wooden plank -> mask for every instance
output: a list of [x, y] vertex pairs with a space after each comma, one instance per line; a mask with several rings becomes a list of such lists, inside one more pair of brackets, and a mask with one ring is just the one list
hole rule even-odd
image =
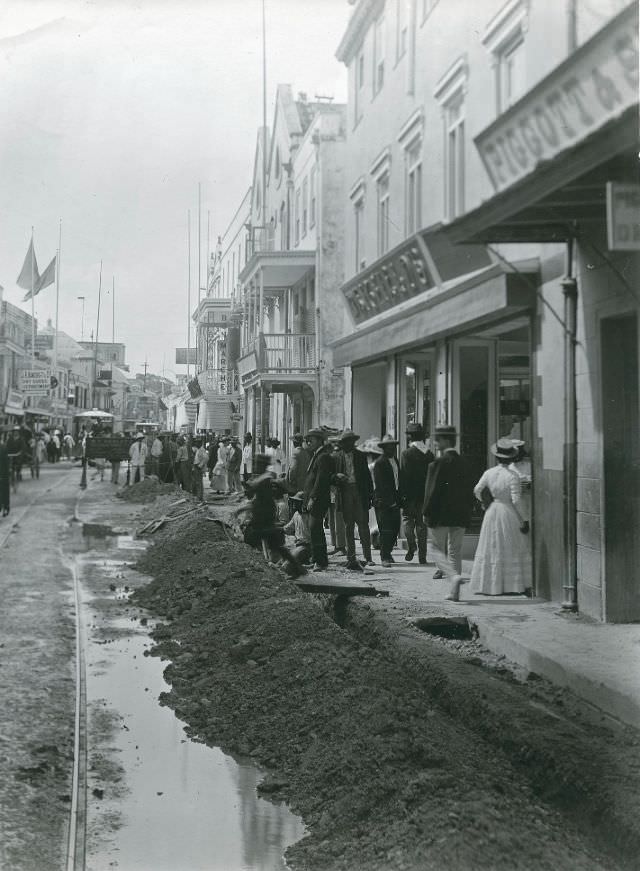
[[380, 590], [371, 585], [348, 583], [341, 583], [337, 581], [325, 580], [327, 581], [296, 580], [295, 583], [300, 590], [305, 592], [322, 593], [333, 595], [356, 596], [389, 596], [388, 590]]

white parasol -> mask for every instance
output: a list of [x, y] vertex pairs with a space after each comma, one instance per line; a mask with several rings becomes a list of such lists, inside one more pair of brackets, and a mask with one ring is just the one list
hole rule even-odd
[[74, 416], [76, 418], [103, 419], [107, 418], [112, 419], [114, 415], [95, 408], [94, 409], [85, 411]]

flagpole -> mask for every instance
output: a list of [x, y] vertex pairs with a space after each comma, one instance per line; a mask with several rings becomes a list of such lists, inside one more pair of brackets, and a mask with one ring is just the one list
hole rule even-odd
[[100, 262], [99, 287], [96, 330], [94, 348], [94, 374], [91, 393], [92, 397], [92, 401], [91, 405], [93, 410], [95, 401], [95, 391], [97, 376], [97, 363], [98, 347], [99, 325], [100, 314], [101, 294], [102, 270], [102, 259]]
[[188, 307], [187, 330], [187, 376], [190, 377], [190, 328], [191, 317], [190, 313], [191, 299], [191, 235], [190, 214], [190, 210], [188, 210], [188, 289]]
[[32, 250], [31, 263], [31, 297], [32, 331], [32, 369], [35, 369], [35, 316], [34, 293], [34, 261], [35, 257], [34, 244], [34, 229], [32, 225], [31, 232], [31, 246]]
[[[112, 344], [115, 346], [115, 278], [113, 275], [112, 280]], [[112, 355], [115, 354], [115, 347], [112, 350]]]
[[61, 235], [62, 223], [60, 218], [59, 227], [59, 243], [56, 260], [56, 304], [55, 323], [54, 346], [54, 372], [57, 378], [58, 350], [58, 334], [59, 312], [59, 283], [60, 267], [61, 245]]

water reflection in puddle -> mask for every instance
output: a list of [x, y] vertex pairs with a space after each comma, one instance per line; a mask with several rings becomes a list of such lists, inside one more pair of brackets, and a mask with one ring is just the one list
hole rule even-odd
[[[275, 871], [286, 868], [283, 857], [286, 847], [305, 835], [303, 823], [284, 806], [277, 806], [257, 797], [256, 787], [262, 775], [255, 766], [240, 764], [219, 750], [187, 740], [182, 725], [170, 709], [158, 705], [158, 694], [167, 688], [161, 675], [166, 663], [143, 654], [151, 645], [145, 630], [128, 618], [101, 620], [87, 596], [87, 694], [90, 746], [87, 871], [105, 871], [111, 867], [126, 871]], [[130, 552], [127, 546], [122, 561], [114, 560], [117, 545], [112, 537], [108, 559], [101, 541], [99, 555], [86, 552], [78, 562], [80, 571], [91, 575], [90, 586], [94, 588], [98, 571], [107, 583], [121, 570]], [[106, 714], [111, 714], [112, 732], [103, 728]], [[112, 630], [112, 641], [105, 646], [103, 640]]]

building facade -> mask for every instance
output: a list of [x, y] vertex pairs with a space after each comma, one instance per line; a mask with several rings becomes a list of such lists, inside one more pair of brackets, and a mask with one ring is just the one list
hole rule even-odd
[[267, 436], [278, 436], [286, 452], [291, 435], [319, 423], [339, 427], [343, 425], [343, 370], [335, 367], [329, 342], [342, 320], [341, 284], [343, 280], [345, 107], [326, 101], [309, 102], [303, 93], [294, 98], [290, 85], [279, 85], [277, 90], [272, 133], [261, 129], [258, 137], [253, 174], [247, 262], [240, 273], [242, 313], [241, 352], [238, 367], [245, 396], [245, 428], [254, 434], [254, 443], [263, 444]]
[[[603, 329], [593, 314], [594, 305], [625, 321], [625, 353], [637, 361], [637, 337], [633, 340], [637, 301], [619, 279], [636, 261], [626, 254], [624, 268], [603, 244], [606, 181], [630, 181], [629, 117], [637, 110], [637, 57], [633, 34], [633, 8], [623, 3], [580, 3], [551, 4], [532, 0], [497, 0], [464, 6], [435, 0], [363, 0], [357, 3], [337, 54], [349, 70], [346, 164], [345, 318], [340, 338], [334, 342], [334, 363], [344, 365], [349, 377], [345, 415], [363, 436], [391, 431], [404, 441], [407, 424], [419, 419], [430, 434], [437, 423], [452, 423], [459, 429], [461, 450], [479, 475], [491, 463], [490, 446], [501, 435], [522, 438], [532, 454], [534, 474], [534, 584], [537, 593], [600, 619], [638, 619], [631, 593], [616, 593], [624, 608], [607, 607], [605, 541], [603, 481], [601, 398], [603, 373], [596, 371], [602, 348], [587, 348], [585, 338]], [[579, 269], [583, 280], [583, 339], [578, 324], [577, 388], [584, 404], [578, 406], [577, 469], [571, 483], [572, 441], [565, 431], [570, 388], [565, 386], [565, 347], [571, 309], [564, 304]], [[585, 143], [600, 128], [602, 154], [572, 165], [570, 176], [593, 173], [583, 184], [554, 197], [568, 175], [564, 165], [552, 179], [536, 166], [572, 147], [584, 158]], [[514, 208], [508, 230], [490, 215], [505, 198], [515, 198], [533, 172], [532, 188], [547, 185], [526, 215]], [[566, 227], [578, 221], [589, 227], [602, 258], [590, 247], [575, 242], [568, 255]], [[624, 392], [632, 406], [620, 419], [637, 416], [637, 362], [635, 388]], [[637, 435], [622, 438], [632, 457], [637, 457]], [[467, 540], [469, 554], [481, 519], [478, 513]]]

